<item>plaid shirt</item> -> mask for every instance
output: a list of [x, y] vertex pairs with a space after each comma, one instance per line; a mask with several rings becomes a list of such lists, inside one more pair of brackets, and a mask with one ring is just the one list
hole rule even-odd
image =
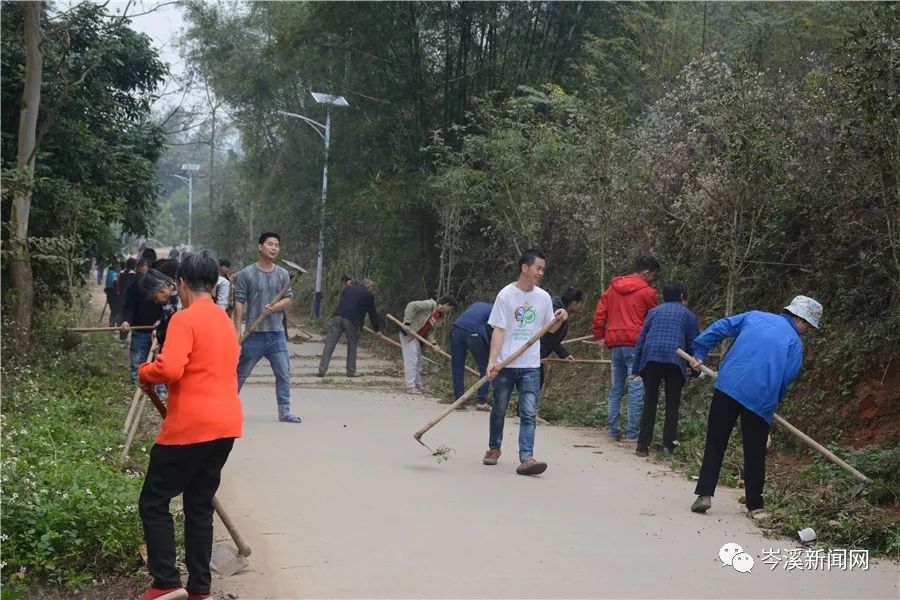
[[675, 354], [676, 348], [681, 348], [691, 355], [694, 340], [699, 334], [697, 317], [688, 309], [679, 302], [674, 301], [665, 303], [650, 310], [644, 323], [635, 350], [632, 374], [639, 375], [644, 369], [648, 362], [672, 363], [680, 366], [682, 374], [686, 379], [686, 362]]

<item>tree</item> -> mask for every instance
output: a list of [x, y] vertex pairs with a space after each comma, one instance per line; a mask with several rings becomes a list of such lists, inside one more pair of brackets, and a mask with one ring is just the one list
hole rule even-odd
[[28, 245], [29, 221], [32, 198], [34, 170], [37, 151], [37, 121], [40, 104], [43, 53], [41, 49], [41, 24], [42, 2], [28, 2], [23, 5], [25, 48], [25, 77], [21, 96], [18, 138], [17, 167], [18, 171], [10, 220], [10, 242], [11, 250], [10, 275], [14, 291], [13, 329], [17, 348], [26, 348], [30, 345], [34, 286]]
[[[41, 252], [33, 252], [30, 261], [10, 261], [10, 282], [22, 281], [23, 269], [33, 269], [34, 277], [44, 291], [37, 299], [53, 296], [71, 297], [68, 259], [81, 261], [87, 255], [116, 260], [121, 249], [120, 234], [146, 234], [152, 227], [157, 189], [154, 172], [162, 141], [160, 129], [147, 120], [155, 91], [166, 71], [147, 37], [128, 28], [127, 18], [109, 14], [103, 5], [83, 3], [51, 17], [41, 13], [41, 50], [46, 66], [41, 76], [40, 116], [33, 140], [27, 135], [28, 121], [15, 110], [35, 71], [27, 67], [25, 24], [35, 4], [4, 2], [2, 25], [2, 152], [4, 175], [18, 172], [11, 158], [22, 144], [32, 142], [33, 178], [4, 177], [5, 183], [4, 200], [26, 190], [32, 195], [26, 216], [15, 203], [3, 212], [4, 223], [16, 222], [25, 238], [15, 238], [9, 227], [10, 251], [25, 252], [29, 244], [41, 239]], [[51, 247], [67, 248], [65, 261], [48, 251]], [[24, 297], [20, 310], [30, 309], [32, 298]]]

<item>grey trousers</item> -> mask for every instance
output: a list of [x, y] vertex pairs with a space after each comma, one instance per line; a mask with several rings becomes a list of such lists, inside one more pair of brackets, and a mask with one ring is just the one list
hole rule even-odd
[[333, 316], [330, 322], [329, 328], [318, 370], [319, 375], [323, 376], [327, 371], [334, 350], [342, 334], [346, 334], [348, 347], [347, 352], [346, 374], [349, 376], [356, 376], [356, 370], [357, 349], [360, 331], [353, 322], [345, 318], [338, 316]]

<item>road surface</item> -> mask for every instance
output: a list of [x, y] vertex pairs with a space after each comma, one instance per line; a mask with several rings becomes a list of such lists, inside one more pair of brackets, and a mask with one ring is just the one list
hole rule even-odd
[[[224, 473], [220, 496], [254, 549], [249, 570], [213, 585], [242, 599], [315, 598], [898, 598], [898, 565], [870, 560], [868, 570], [786, 570], [783, 558], [773, 571], [763, 561], [767, 548], [785, 554], [798, 545], [787, 539], [768, 539], [740, 510], [737, 490], [720, 489], [708, 515], [690, 513], [694, 483], [611, 441], [601, 431], [538, 426], [535, 455], [551, 465], [543, 476], [531, 478], [515, 475], [517, 427], [514, 419], [508, 419], [500, 464], [491, 468], [480, 463], [487, 444], [488, 414], [470, 410], [452, 414], [424, 437], [431, 446], [446, 445], [455, 450], [448, 461], [440, 464], [412, 439], [412, 433], [443, 409], [432, 399], [403, 394], [396, 364], [360, 354], [362, 379], [343, 379], [345, 346], [339, 345], [325, 380], [313, 377], [322, 343], [291, 344], [294, 408], [305, 420], [299, 425], [278, 423], [270, 369], [262, 361], [242, 392], [245, 414], [244, 438], [238, 441]], [[719, 549], [728, 542], [738, 543], [754, 560], [752, 571], [743, 574], [719, 561]], [[217, 539], [225, 539], [224, 529], [217, 528]]]

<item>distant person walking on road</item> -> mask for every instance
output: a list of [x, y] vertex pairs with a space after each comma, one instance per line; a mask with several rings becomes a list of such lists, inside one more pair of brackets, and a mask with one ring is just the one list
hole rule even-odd
[[216, 291], [215, 301], [218, 306], [227, 312], [230, 308], [231, 296], [231, 282], [229, 278], [229, 273], [231, 266], [231, 262], [224, 258], [219, 260], [219, 275], [215, 293]]
[[635, 349], [635, 354], [630, 379], [642, 377], [645, 396], [640, 421], [640, 428], [636, 450], [637, 456], [648, 456], [655, 426], [660, 383], [665, 381], [665, 402], [666, 408], [663, 432], [663, 447], [666, 452], [673, 453], [677, 442], [678, 422], [682, 388], [687, 378], [686, 362], [676, 355], [676, 350], [680, 348], [691, 354], [694, 340], [699, 333], [697, 317], [687, 308], [688, 290], [681, 282], [667, 284], [663, 290], [664, 303], [650, 310], [645, 321]]
[[323, 352], [318, 369], [317, 377], [323, 377], [327, 372], [333, 352], [341, 336], [346, 334], [347, 344], [346, 375], [350, 377], [356, 377], [357, 348], [360, 332], [367, 313], [373, 328], [376, 332], [380, 331], [380, 321], [376, 311], [374, 294], [375, 284], [371, 279], [363, 279], [360, 285], [351, 285], [344, 288], [339, 302], [330, 322]]
[[115, 263], [111, 263], [107, 270], [105, 281], [103, 285], [104, 292], [106, 296], [106, 301], [109, 308], [109, 314], [108, 325], [111, 327], [117, 326], [118, 313], [121, 308], [118, 301], [117, 288], [116, 284], [119, 274]]
[[639, 431], [639, 424], [643, 401], [643, 388], [640, 380], [627, 381], [632, 370], [636, 344], [647, 313], [656, 305], [656, 292], [650, 285], [661, 265], [652, 257], [646, 256], [636, 260], [633, 274], [614, 278], [597, 303], [591, 332], [602, 346], [611, 350], [611, 385], [608, 398], [608, 433], [613, 439], [620, 440], [620, 403], [626, 392], [626, 382], [628, 396], [626, 441], [636, 443]]
[[292, 304], [293, 291], [289, 289], [284, 297], [276, 303], [272, 303], [275, 297], [291, 279], [287, 270], [275, 264], [280, 252], [280, 236], [273, 232], [264, 232], [258, 239], [258, 260], [240, 271], [235, 282], [234, 293], [234, 322], [236, 331], [240, 339], [242, 325], [249, 326], [261, 315], [265, 316], [259, 327], [249, 335], [241, 346], [240, 360], [237, 369], [239, 391], [259, 360], [264, 357], [268, 359], [276, 380], [276, 396], [279, 421], [300, 424], [301, 418], [290, 411], [290, 366], [283, 312]]
[[710, 508], [730, 434], [738, 418], [741, 422], [744, 462], [745, 502], [751, 518], [762, 518], [766, 445], [773, 416], [788, 387], [798, 376], [802, 366], [804, 349], [801, 337], [813, 328], [818, 329], [823, 310], [821, 303], [807, 296], [796, 296], [781, 314], [752, 311], [720, 319], [707, 328], [694, 340], [692, 368], [698, 369], [709, 353], [719, 342], [727, 338], [735, 338], [719, 370], [709, 411], [704, 455], [695, 492], [698, 497], [690, 508], [694, 512], [705, 512]]
[[[228, 318], [213, 302], [212, 294], [218, 277], [216, 256], [205, 250], [184, 256], [179, 272], [179, 286], [184, 309], [173, 316], [170, 323], [168, 341], [154, 362], [141, 365], [139, 372], [141, 385], [147, 389], [159, 384], [168, 384], [170, 393], [161, 431], [151, 450], [149, 464], [139, 499], [139, 511], [146, 541], [148, 570], [153, 579], [152, 585], [139, 600], [188, 598], [197, 600], [210, 597], [211, 587], [210, 563], [213, 539], [213, 498], [219, 486], [221, 473], [236, 439], [242, 435], [242, 412], [236, 378], [239, 350], [235, 333]], [[185, 591], [176, 559], [175, 531], [169, 507], [171, 499], [180, 494], [183, 500], [185, 559], [188, 577]]]
[[413, 332], [433, 343], [436, 335], [436, 325], [458, 305], [456, 299], [450, 295], [446, 295], [437, 300], [429, 299], [409, 302], [404, 310], [403, 329], [399, 335], [404, 363], [404, 372], [407, 391], [411, 393], [422, 393], [423, 386], [421, 378], [421, 342], [411, 333]]

